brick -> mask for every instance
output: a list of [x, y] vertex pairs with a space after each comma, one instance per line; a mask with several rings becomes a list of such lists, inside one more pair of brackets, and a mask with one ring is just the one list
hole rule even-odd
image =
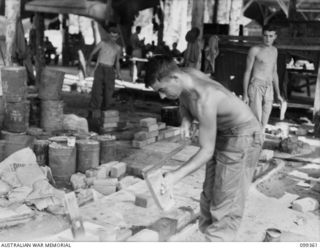
[[143, 208], [149, 208], [150, 206], [155, 205], [155, 204], [151, 196], [149, 194], [149, 196], [145, 194], [137, 194], [135, 198], [135, 205]]
[[142, 127], [141, 130], [144, 131], [151, 132], [159, 130], [158, 129], [158, 125], [157, 124], [153, 124], [153, 125], [146, 127]]
[[119, 181], [118, 188], [118, 190], [125, 189], [129, 187], [130, 186], [142, 181], [141, 179], [133, 176], [127, 176], [125, 177]]
[[119, 111], [117, 110], [110, 110], [106, 111], [103, 111], [103, 118], [112, 117], [118, 117], [119, 115]]
[[162, 217], [150, 226], [149, 229], [156, 231], [159, 235], [159, 241], [165, 241], [177, 232], [177, 220], [165, 217]]
[[146, 140], [150, 137], [148, 137], [148, 132], [144, 131], [140, 131], [134, 134], [134, 140], [141, 141]]
[[70, 179], [70, 181], [74, 190], [80, 189], [82, 189], [80, 188], [85, 189], [87, 185], [85, 180], [86, 178], [87, 177], [83, 174], [78, 172], [78, 173], [72, 175]]
[[160, 129], [159, 134], [157, 137], [157, 141], [161, 141], [161, 140], [165, 139], [165, 130], [161, 130]]
[[135, 133], [134, 138], [134, 140], [140, 141], [147, 140], [147, 139], [155, 137], [159, 135], [159, 131], [157, 130], [151, 132], [143, 131], [142, 131]]
[[111, 168], [112, 166], [119, 163], [118, 161], [113, 161], [103, 164], [101, 164], [98, 168], [98, 170], [96, 176], [97, 179], [103, 179], [107, 178], [110, 174]]
[[103, 129], [113, 128], [118, 127], [118, 123], [117, 122], [115, 123], [104, 123], [102, 126]]
[[87, 186], [92, 186], [94, 181], [96, 178], [94, 177], [86, 177], [85, 181], [86, 181]]
[[96, 179], [93, 181], [93, 185], [97, 185], [112, 186], [117, 186], [118, 184], [118, 180], [115, 178], [108, 178], [104, 179]]
[[96, 168], [92, 168], [85, 171], [85, 176], [88, 178], [92, 177], [96, 177], [97, 175], [98, 170]]
[[141, 148], [147, 145], [147, 140], [142, 141], [132, 140], [132, 147], [137, 148]]
[[91, 187], [95, 190], [100, 193], [104, 195], [109, 195], [116, 192], [116, 186], [110, 185], [106, 185], [96, 184], [95, 186], [95, 184]]
[[145, 119], [141, 119], [140, 122], [140, 126], [143, 127], [147, 127], [151, 126], [155, 124], [157, 124], [157, 122], [156, 118], [143, 118]]
[[319, 203], [316, 199], [309, 197], [305, 197], [307, 198], [298, 199], [292, 202], [292, 209], [297, 211], [304, 212], [313, 211], [319, 208]]
[[120, 121], [120, 117], [107, 117], [103, 119], [103, 123], [118, 123]]
[[127, 167], [126, 163], [122, 162], [119, 163], [111, 167], [110, 176], [114, 178], [117, 178], [125, 174], [126, 172], [126, 167]]
[[263, 149], [260, 154], [259, 159], [260, 161], [264, 161], [264, 162], [268, 161], [272, 159], [274, 155], [274, 151], [272, 150]]
[[158, 123], [158, 129], [161, 130], [162, 130], [166, 128], [166, 123], [162, 122], [158, 122], [157, 125]]
[[155, 231], [148, 229], [144, 229], [139, 232], [135, 234], [126, 241], [129, 242], [158, 242], [159, 240], [159, 233]]

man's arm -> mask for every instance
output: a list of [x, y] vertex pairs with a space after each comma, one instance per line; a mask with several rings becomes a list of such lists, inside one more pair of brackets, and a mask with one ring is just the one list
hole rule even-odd
[[190, 130], [191, 124], [193, 120], [189, 112], [186, 108], [183, 102], [183, 100], [180, 100], [180, 104], [179, 107], [181, 119], [182, 119], [181, 124], [181, 138], [190, 137]]
[[200, 125], [199, 130], [199, 136], [200, 150], [188, 161], [180, 167], [174, 171], [170, 172], [165, 175], [165, 179], [169, 185], [172, 185], [191, 173], [197, 170], [206, 163], [210, 160], [213, 155], [215, 146], [216, 135], [217, 125], [216, 118], [217, 114], [216, 105], [213, 101], [209, 101], [212, 103], [206, 103], [206, 106], [202, 106], [198, 107], [199, 113], [199, 121]]
[[93, 55], [95, 55], [101, 48], [101, 42], [98, 44], [97, 45], [90, 54], [89, 56], [87, 65], [90, 66], [92, 59]]
[[245, 103], [247, 103], [249, 102], [248, 95], [248, 89], [249, 81], [251, 76], [252, 70], [254, 64], [256, 53], [256, 48], [254, 47], [252, 47], [249, 51], [247, 58], [246, 65], [246, 69], [244, 74], [243, 85], [243, 99]]
[[118, 50], [116, 57], [115, 65], [116, 69], [116, 77], [119, 79], [121, 79], [121, 72], [120, 63], [121, 51], [121, 47], [119, 47]]
[[279, 79], [277, 71], [277, 59], [278, 53], [276, 50], [276, 59], [273, 72], [273, 85], [275, 93], [276, 96], [279, 101], [282, 102], [283, 100], [280, 93], [279, 86]]

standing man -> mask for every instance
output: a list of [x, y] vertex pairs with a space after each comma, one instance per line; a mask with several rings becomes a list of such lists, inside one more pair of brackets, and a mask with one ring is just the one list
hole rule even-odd
[[94, 78], [91, 95], [89, 117], [91, 117], [93, 111], [98, 110], [105, 110], [109, 109], [112, 102], [112, 97], [114, 92], [115, 86], [115, 77], [120, 78], [120, 65], [119, 60], [121, 52], [121, 47], [115, 43], [118, 38], [118, 32], [116, 28], [112, 27], [109, 31], [110, 31], [110, 36], [106, 40], [102, 40], [94, 49], [90, 55], [88, 61], [88, 66], [90, 65], [92, 58], [94, 54], [98, 53], [97, 63], [94, 74]]
[[[200, 149], [192, 158], [177, 169], [166, 174], [165, 181], [169, 186], [179, 181], [186, 176], [206, 164], [206, 174], [200, 201], [201, 216], [199, 222], [199, 227], [209, 241], [233, 241], [235, 237], [243, 215], [245, 201], [261, 149], [263, 138], [260, 125], [247, 105], [219, 83], [212, 80], [200, 71], [190, 68], [180, 69], [172, 59], [166, 56], [156, 56], [147, 63], [145, 83], [147, 87], [151, 86], [154, 91], [158, 92], [161, 98], [180, 99], [182, 122], [181, 128], [184, 134], [188, 134], [191, 123], [196, 119], [199, 123], [199, 139]], [[167, 187], [163, 186], [163, 192]]]
[[[130, 40], [131, 40], [132, 52], [132, 57], [141, 58], [143, 57], [143, 52], [142, 50], [144, 46], [144, 41], [145, 39], [140, 40], [139, 35], [141, 32], [141, 26], [137, 26], [136, 28], [136, 32], [132, 34]], [[137, 67], [138, 77], [139, 79], [141, 76], [141, 69], [142, 65], [141, 62], [136, 62]]]
[[261, 124], [263, 129], [264, 130], [268, 122], [272, 108], [273, 98], [273, 88], [275, 92], [276, 97], [282, 104], [283, 100], [280, 95], [279, 84], [279, 80], [277, 70], [277, 61], [278, 53], [277, 49], [272, 45], [277, 37], [275, 28], [269, 26], [263, 27], [263, 44], [254, 46], [250, 49], [247, 58], [246, 70], [244, 75], [243, 90], [244, 103], [248, 103], [251, 109]]

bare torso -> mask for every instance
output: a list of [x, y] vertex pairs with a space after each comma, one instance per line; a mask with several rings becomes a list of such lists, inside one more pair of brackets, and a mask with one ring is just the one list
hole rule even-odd
[[216, 105], [217, 107], [217, 119], [216, 117], [218, 131], [219, 130], [233, 127], [248, 121], [255, 118], [247, 105], [242, 102], [239, 98], [234, 95], [220, 84], [219, 83], [208, 78], [203, 74], [191, 69], [187, 69], [192, 78], [195, 87], [195, 91], [190, 93], [183, 92], [180, 97], [180, 101], [183, 106], [188, 110], [191, 117], [199, 121], [199, 114], [202, 108], [206, 108], [210, 109], [211, 106]]
[[268, 47], [269, 46], [257, 46], [253, 48], [255, 51], [255, 55], [253, 67], [252, 72], [252, 79], [253, 77], [270, 82], [272, 81], [274, 68], [277, 60], [277, 50], [276, 48], [272, 46]]
[[99, 51], [98, 59], [97, 62], [100, 63], [110, 66], [114, 66], [116, 61], [117, 55], [118, 55], [120, 50], [120, 46], [115, 43], [116, 42], [110, 41], [102, 41], [100, 45], [101, 47]]

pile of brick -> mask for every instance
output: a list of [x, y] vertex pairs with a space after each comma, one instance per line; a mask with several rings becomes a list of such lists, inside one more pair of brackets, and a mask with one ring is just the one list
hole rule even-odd
[[115, 110], [106, 110], [108, 111], [103, 111], [102, 114], [101, 130], [104, 132], [109, 132], [117, 130], [120, 120], [119, 111]]
[[104, 195], [109, 195], [117, 191], [127, 187], [132, 184], [133, 184], [140, 180], [131, 176], [125, 176], [127, 167], [126, 163], [116, 161], [112, 161], [101, 165], [97, 168], [93, 168], [86, 170], [85, 174], [79, 173], [72, 175], [70, 180], [74, 190], [77, 190], [91, 188], [95, 190]]
[[162, 122], [157, 122], [156, 118], [152, 118], [151, 117], [147, 118], [141, 119], [139, 123], [140, 127], [140, 131], [135, 133], [134, 135], [134, 139], [132, 141], [132, 146], [136, 148], [141, 148], [145, 146], [153, 143], [157, 141], [159, 141], [172, 137], [179, 135], [180, 135], [180, 128], [176, 127], [168, 126], [166, 126], [166, 124]]

